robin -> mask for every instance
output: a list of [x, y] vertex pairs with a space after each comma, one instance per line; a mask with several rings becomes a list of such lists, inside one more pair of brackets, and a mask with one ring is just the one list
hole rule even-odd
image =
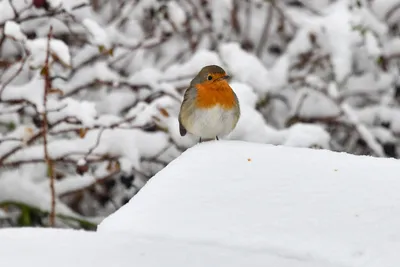
[[203, 140], [211, 140], [215, 139], [219, 140], [218, 136], [224, 136], [228, 134], [235, 128], [240, 117], [240, 108], [238, 99], [235, 93], [230, 86], [227, 81], [229, 77], [223, 69], [216, 65], [210, 65], [202, 68], [195, 78], [191, 82], [189, 87], [185, 92], [179, 115], [179, 125], [180, 135], [183, 136], [188, 132], [200, 138], [199, 143]]

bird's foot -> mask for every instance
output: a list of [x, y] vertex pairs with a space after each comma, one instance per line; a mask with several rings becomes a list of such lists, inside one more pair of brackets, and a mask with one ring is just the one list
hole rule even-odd
[[218, 136], [216, 136], [216, 140], [219, 140]]

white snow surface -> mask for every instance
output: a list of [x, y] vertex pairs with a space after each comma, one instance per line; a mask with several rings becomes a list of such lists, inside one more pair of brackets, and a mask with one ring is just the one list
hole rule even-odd
[[281, 257], [282, 263], [265, 262], [266, 266], [284, 266], [287, 259], [295, 260], [294, 266], [378, 266], [400, 266], [400, 229], [400, 211], [398, 190], [400, 183], [398, 173], [400, 166], [396, 160], [353, 155], [328, 151], [255, 144], [238, 141], [220, 141], [200, 144], [184, 153], [159, 173], [126, 205], [103, 221], [98, 228], [99, 233], [118, 233], [143, 234], [159, 238], [206, 244], [221, 247], [261, 253]]
[[[287, 259], [256, 251], [249, 251], [238, 249], [184, 241], [137, 236], [133, 239], [129, 236], [121, 234], [112, 234], [92, 233], [81, 231], [67, 230], [33, 229], [12, 229], [0, 230], [0, 260], [2, 266], [17, 267], [31, 265], [45, 267], [52, 267], [56, 261], [58, 267], [68, 267], [72, 266], [79, 267], [91, 266], [102, 267], [130, 267], [134, 266], [141, 267], [157, 267], [162, 266], [189, 267], [219, 266], [223, 267], [246, 266], [263, 267], [266, 262], [270, 263], [274, 266], [281, 266], [288, 267], [293, 266], [306, 267], [310, 266], [317, 267], [319, 265], [311, 265], [307, 262], [300, 262], [295, 259]], [[24, 257], [20, 256], [21, 251], [24, 251]]]
[[[0, 262], [6, 266], [24, 266], [36, 263], [43, 267], [54, 266], [54, 261], [59, 266], [161, 266], [268, 266], [287, 267], [291, 266], [334, 267], [354, 266], [373, 267], [398, 267], [400, 262], [400, 224], [399, 165], [397, 160], [353, 155], [323, 150], [257, 144], [240, 141], [213, 141], [197, 145], [189, 149], [152, 178], [136, 196], [118, 211], [102, 221], [96, 234], [81, 231], [32, 229], [0, 231]], [[27, 251], [23, 258], [17, 255], [24, 247]]]

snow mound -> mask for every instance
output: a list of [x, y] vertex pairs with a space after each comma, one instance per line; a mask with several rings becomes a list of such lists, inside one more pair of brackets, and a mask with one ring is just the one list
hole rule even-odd
[[[104, 234], [70, 230], [29, 229], [14, 229], [0, 230], [0, 260], [1, 266], [14, 267], [32, 266], [51, 267], [55, 266], [60, 267], [85, 267], [89, 266], [104, 267], [130, 267], [134, 266], [143, 267], [171, 266], [178, 267], [195, 267], [214, 266], [225, 267], [246, 266], [250, 263], [252, 267], [264, 267], [266, 262], [272, 266], [287, 267], [293, 266], [302, 267], [324, 267], [324, 265], [311, 265], [307, 262], [302, 262], [295, 259], [287, 259], [254, 251], [249, 251], [212, 246], [213, 245], [183, 242], [172, 240], [154, 239], [137, 236], [133, 239], [129, 236], [114, 234]], [[20, 257], [22, 250], [24, 255]]]
[[[19, 267], [30, 265], [54, 266], [55, 261], [59, 267], [109, 266], [137, 266], [144, 267], [167, 266], [185, 267], [216, 266], [240, 267], [244, 266], [309, 267], [399, 267], [400, 232], [399, 179], [400, 166], [396, 160], [353, 155], [322, 150], [256, 144], [239, 141], [217, 141], [199, 144], [188, 150], [153, 177], [131, 201], [100, 224], [96, 233], [82, 231], [47, 229], [0, 229], [0, 262], [2, 266]], [[25, 257], [19, 257], [22, 250]]]
[[[397, 160], [353, 155], [328, 151], [255, 144], [238, 141], [219, 141], [199, 144], [188, 150], [151, 179], [145, 187], [127, 204], [114, 214], [105, 219], [98, 227], [99, 234], [145, 235], [166, 240], [178, 240], [184, 242], [192, 242], [242, 251], [254, 251], [287, 259], [296, 259], [295, 266], [357, 266], [398, 266], [400, 259], [398, 252], [400, 248], [400, 208], [399, 204], [400, 166]], [[275, 261], [272, 266], [290, 266]]]

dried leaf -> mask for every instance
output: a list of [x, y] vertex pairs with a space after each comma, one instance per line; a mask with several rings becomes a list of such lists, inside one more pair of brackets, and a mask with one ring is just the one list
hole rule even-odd
[[51, 55], [54, 60], [55, 61], [60, 63], [63, 67], [68, 68], [72, 68], [72, 66], [66, 62], [60, 59], [56, 53], [51, 53]]
[[107, 171], [112, 172], [116, 172], [120, 171], [121, 166], [120, 165], [119, 161], [110, 161], [107, 166]]
[[80, 128], [78, 133], [81, 138], [84, 138], [86, 134], [88, 131], [88, 129], [86, 128]]
[[169, 117], [169, 115], [168, 111], [164, 108], [159, 108], [160, 113], [165, 117]]
[[28, 139], [29, 141], [32, 136], [33, 136], [34, 132], [33, 128], [29, 127], [26, 127], [24, 130], [24, 134], [22, 139], [23, 139], [22, 141], [24, 145], [27, 145]]
[[40, 74], [40, 75], [45, 76], [49, 75], [48, 74], [48, 66], [45, 66], [41, 69]]
[[63, 91], [57, 88], [51, 88], [48, 93], [51, 94], [60, 94], [61, 96], [64, 95]]

